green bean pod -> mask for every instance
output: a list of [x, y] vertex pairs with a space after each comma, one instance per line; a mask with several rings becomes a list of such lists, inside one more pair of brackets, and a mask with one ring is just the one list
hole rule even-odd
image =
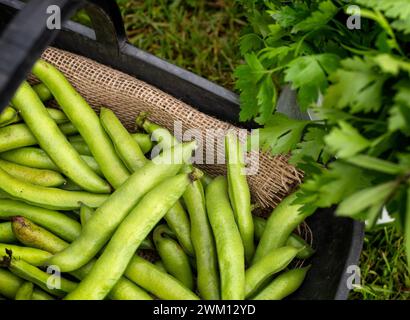
[[[17, 239], [23, 244], [29, 247], [36, 248], [45, 251], [53, 253], [60, 252], [68, 246], [67, 242], [59, 238], [49, 231], [37, 225], [28, 219], [26, 218], [17, 216], [12, 218], [12, 225], [13, 231]], [[34, 264], [31, 259], [29, 263]], [[46, 257], [50, 259], [50, 256]]]
[[45, 272], [38, 268], [22, 260], [7, 256], [3, 256], [2, 260], [0, 261], [0, 265], [7, 267], [10, 271], [19, 277], [27, 281], [32, 282], [50, 294], [55, 295], [59, 297], [63, 297], [67, 292], [73, 291], [76, 287], [77, 283], [71, 281], [59, 276], [55, 277], [58, 285], [54, 286], [50, 286], [51, 282], [53, 275], [49, 273]]
[[[0, 128], [0, 152], [7, 151], [24, 147], [32, 146], [38, 144], [38, 142], [35, 137], [29, 129], [26, 124], [22, 123], [13, 124]], [[61, 132], [67, 135], [72, 134], [77, 132], [71, 123], [64, 123], [58, 126]]]
[[4, 199], [0, 199], [0, 219], [9, 219], [15, 216], [21, 216], [26, 218], [56, 234], [66, 240], [72, 241], [80, 235], [81, 229], [81, 225], [76, 221], [59, 212], [29, 205], [19, 201]]
[[[148, 153], [152, 148], [153, 146], [153, 142], [152, 142], [150, 137], [148, 134], [140, 133], [134, 133], [130, 135], [138, 144], [144, 154]], [[87, 146], [89, 152], [89, 149], [81, 135], [74, 135], [76, 136], [71, 136], [67, 139], [71, 142], [81, 143], [82, 144], [81, 148], [86, 151], [85, 146]]]
[[192, 243], [194, 248], [197, 268], [197, 284], [200, 296], [204, 299], [209, 300], [217, 300], [220, 298], [219, 285], [219, 278], [217, 256], [213, 235], [206, 211], [204, 190], [201, 181], [194, 181], [187, 189], [183, 196], [184, 201], [190, 218], [191, 226], [191, 233]]
[[[152, 297], [142, 289], [132, 282], [125, 277], [121, 277], [117, 282], [109, 293], [108, 298], [115, 300], [152, 300]], [[73, 276], [80, 280], [84, 279], [87, 275], [92, 269], [96, 261], [95, 258], [88, 263], [84, 266], [74, 271], [70, 272]]]
[[89, 148], [85, 142], [77, 141], [70, 141], [70, 142], [73, 147], [80, 155], [84, 155], [92, 157], [92, 156], [91, 152]]
[[0, 168], [0, 188], [14, 198], [19, 199], [27, 203], [51, 209], [62, 210], [71, 210], [79, 208], [82, 203], [94, 208], [99, 207], [109, 196], [105, 194], [100, 194], [78, 191], [68, 191], [55, 188], [44, 187], [32, 184], [15, 178], [8, 174], [7, 172]]
[[164, 218], [166, 221], [170, 229], [174, 232], [175, 236], [182, 247], [187, 254], [194, 257], [194, 251], [191, 238], [191, 231], [190, 222], [187, 214], [185, 210], [178, 200], [173, 207], [168, 211]]
[[47, 187], [56, 187], [61, 185], [66, 182], [65, 178], [59, 173], [51, 170], [38, 169], [24, 166], [13, 163], [8, 161], [0, 160], [0, 168], [7, 172], [10, 175], [18, 179], [37, 185]]
[[81, 187], [76, 184], [71, 180], [68, 177], [67, 180], [65, 184], [59, 187], [60, 189], [70, 191], [84, 191]]
[[0, 199], [11, 199], [13, 198], [2, 190], [0, 188]]
[[19, 246], [18, 245], [4, 244], [0, 243], [0, 257], [7, 255], [9, 251], [12, 252], [13, 257], [18, 259], [22, 259], [31, 264], [37, 266], [42, 266], [51, 256], [51, 254], [45, 251], [39, 249]]
[[46, 108], [47, 111], [49, 115], [57, 124], [61, 124], [69, 122], [69, 120], [62, 110], [61, 112], [61, 110], [54, 108]]
[[128, 279], [122, 276], [115, 285], [108, 295], [109, 298], [113, 300], [153, 300], [153, 298], [145, 291]]
[[190, 262], [188, 257], [179, 244], [169, 236], [171, 232], [166, 225], [160, 225], [155, 228], [153, 235], [154, 244], [166, 270], [177, 279], [181, 281], [188, 289], [193, 290], [194, 286], [193, 274], [191, 269]]
[[64, 174], [86, 190], [95, 193], [109, 193], [111, 189], [108, 183], [92, 171], [68, 141], [55, 122], [50, 116], [41, 101], [31, 87], [27, 82], [23, 82], [20, 86], [12, 99], [12, 103], [18, 110], [20, 114], [40, 145], [47, 153], [56, 165], [61, 169]]
[[213, 231], [217, 250], [221, 282], [221, 298], [224, 300], [243, 300], [245, 297], [245, 267], [244, 248], [241, 237], [234, 218], [234, 214], [229, 202], [228, 191], [228, 185], [225, 177], [220, 176], [214, 179], [206, 188], [206, 206], [210, 223]]
[[81, 142], [85, 144], [86, 144], [84, 140], [81, 135], [75, 135], [67, 137], [68, 141], [73, 142]]
[[34, 286], [32, 282], [25, 281], [21, 286], [20, 286], [16, 294], [15, 299], [16, 300], [32, 300], [32, 296], [34, 291]]
[[282, 248], [273, 249], [270, 253], [246, 270], [245, 277], [246, 281], [245, 290], [245, 295], [247, 298], [255, 294], [265, 282], [267, 280], [274, 274], [279, 272], [285, 269], [289, 264], [296, 256], [298, 252], [298, 249], [291, 247], [280, 247]]
[[[165, 217], [168, 225], [175, 234], [179, 242], [187, 253], [191, 256], [194, 256], [194, 251], [191, 238], [190, 225], [189, 218], [179, 200], [172, 209], [169, 211]], [[177, 139], [166, 129], [148, 120], [146, 113], [142, 112], [136, 119], [136, 124], [147, 132], [152, 135], [152, 139], [158, 142], [157, 147], [159, 151], [171, 148], [179, 143]]]
[[[46, 251], [54, 254], [61, 251], [66, 248], [69, 244], [46, 230], [38, 226], [26, 219], [20, 217], [13, 220], [13, 229], [20, 242], [28, 246]], [[122, 277], [113, 288], [109, 294], [109, 298], [117, 300], [150, 300], [151, 298], [148, 294], [131, 282], [123, 277]], [[92, 268], [96, 260], [93, 260], [83, 267], [73, 272], [71, 274], [80, 280], [84, 278]]]
[[51, 93], [47, 87], [42, 83], [38, 83], [40, 84], [33, 85], [32, 88], [43, 102], [50, 100], [53, 98]]
[[100, 108], [100, 119], [103, 127], [111, 139], [118, 154], [121, 159], [129, 170], [133, 172], [144, 165], [148, 161], [145, 157], [140, 147], [120, 121], [116, 116], [113, 111], [107, 108]]
[[137, 249], [144, 250], [155, 250], [154, 244], [152, 242], [149, 237], [148, 237], [144, 239], [141, 244], [139, 248]]
[[23, 280], [10, 272], [11, 271], [5, 270], [7, 269], [0, 268], [0, 294], [4, 296], [9, 299], [14, 299], [17, 292], [23, 283]]
[[[14, 299], [16, 295], [19, 288], [20, 288], [24, 281], [6, 269], [0, 268], [0, 294], [4, 296], [9, 299]], [[43, 291], [35, 288], [33, 292], [32, 299], [35, 300], [52, 300], [53, 298], [49, 295]]]
[[228, 134], [225, 138], [225, 147], [227, 159], [227, 167], [228, 187], [231, 191], [229, 194], [234, 213], [244, 246], [246, 262], [250, 262], [253, 256], [255, 250], [254, 241], [254, 228], [251, 210], [251, 196], [245, 172], [245, 166], [243, 156], [243, 151], [241, 147], [240, 142], [234, 135]]
[[15, 124], [9, 125], [5, 127], [0, 128], [0, 152], [16, 149], [22, 147], [33, 145], [37, 144], [37, 141], [31, 132], [28, 128], [26, 124]]
[[307, 259], [311, 257], [315, 252], [315, 250], [303, 239], [299, 236], [293, 233], [292, 233], [289, 237], [286, 243], [286, 246], [291, 246], [298, 249], [298, 253], [296, 257], [300, 259]]
[[131, 260], [124, 273], [126, 277], [157, 297], [164, 300], [199, 300], [199, 297], [187, 288], [179, 281], [165, 272], [161, 271], [157, 266], [138, 256], [134, 255]]
[[[179, 200], [170, 210], [165, 217], [168, 225], [175, 234], [179, 242], [187, 253], [192, 257], [194, 253], [191, 237], [189, 218]], [[153, 139], [160, 144], [156, 145], [160, 148], [158, 151], [166, 150], [171, 148], [179, 143], [177, 139], [166, 129], [146, 119], [147, 114], [143, 112], [136, 119], [137, 126], [144, 128], [144, 130], [152, 135]]]
[[163, 272], [167, 274], [168, 273], [164, 265], [161, 260], [158, 260], [154, 263], [155, 267], [156, 267]]
[[76, 128], [71, 122], [67, 122], [67, 123], [60, 124], [59, 127], [60, 130], [64, 135], [69, 136], [79, 133], [78, 132], [77, 126]]
[[[315, 252], [315, 250], [303, 239], [299, 236], [294, 233], [292, 233], [286, 242], [286, 246], [291, 246], [299, 249], [298, 253], [296, 257], [299, 259], [307, 259], [311, 257]], [[255, 231], [255, 237], [257, 241], [259, 241], [266, 227], [267, 222], [264, 218], [253, 216]]]
[[[0, 158], [14, 163], [33, 168], [48, 170], [56, 171], [61, 172], [60, 168], [57, 167], [44, 150], [38, 148], [30, 147], [26, 147], [8, 151], [0, 154]], [[84, 155], [79, 155], [93, 171], [99, 175], [103, 175], [97, 163], [93, 157]]]
[[303, 282], [310, 267], [311, 266], [307, 266], [307, 267], [290, 270], [285, 272], [281, 274], [277, 277], [265, 288], [255, 296], [254, 295], [253, 300], [280, 300], [288, 296], [296, 291], [300, 287]]
[[132, 138], [137, 142], [141, 149], [144, 154], [148, 153], [153, 147], [153, 142], [148, 134], [138, 133], [134, 133], [130, 135], [132, 136]]
[[17, 241], [16, 237], [14, 235], [12, 230], [12, 226], [11, 222], [3, 222], [5, 223], [0, 223], [0, 243], [13, 243]]
[[295, 228], [307, 218], [312, 213], [300, 213], [299, 210], [302, 206], [298, 205], [292, 204], [296, 197], [295, 192], [293, 194], [284, 199], [274, 210], [267, 221], [265, 229], [256, 250], [252, 263], [255, 263], [272, 250], [285, 245], [289, 237]]
[[212, 182], [213, 178], [207, 174], [203, 174], [205, 175], [201, 178], [201, 182], [204, 189], [205, 188], [209, 185], [208, 184]]
[[[67, 249], [56, 255], [50, 260], [50, 264], [58, 265], [63, 272], [71, 271], [75, 270], [84, 265], [96, 255], [108, 241], [114, 231], [131, 210], [145, 194], [156, 185], [162, 181], [177, 174], [181, 168], [183, 161], [187, 161], [191, 156], [192, 152], [196, 147], [196, 143], [189, 143], [177, 146], [173, 149], [158, 156], [156, 161], [149, 162], [143, 167], [138, 170], [118, 189], [110, 196], [109, 200], [102, 204], [95, 212], [90, 219], [83, 227], [80, 235]], [[172, 155], [174, 156], [174, 162], [166, 162]]]
[[50, 64], [42, 60], [38, 60], [35, 64], [32, 70], [33, 74], [39, 78], [48, 88], [73, 125], [78, 128], [78, 130], [91, 150], [91, 152], [99, 165], [105, 177], [114, 188], [121, 186], [129, 177], [129, 173], [117, 155], [113, 145], [104, 130], [96, 113], [73, 87], [60, 71]]
[[52, 296], [42, 290], [35, 288], [34, 289], [32, 296], [32, 300], [55, 300]]
[[3, 127], [19, 121], [21, 119], [20, 118], [16, 110], [13, 108], [9, 106], [6, 106], [0, 114], [0, 127]]
[[157, 142], [156, 149], [159, 151], [165, 150], [179, 144], [179, 141], [172, 135], [170, 131], [163, 127], [152, 122], [147, 119], [148, 114], [142, 111], [136, 119], [136, 123], [138, 127], [143, 128], [146, 132], [150, 134], [152, 140]]
[[[99, 300], [104, 299], [126, 269], [135, 252], [141, 243], [155, 226], [182, 195], [191, 181], [196, 179], [196, 172], [191, 174], [184, 173], [170, 178], [161, 183], [148, 192], [121, 223], [113, 235], [111, 239], [91, 271], [81, 283], [76, 290], [67, 295], [66, 299], [73, 300], [77, 299], [84, 300]], [[108, 265], [112, 266], [108, 269], [105, 267]]]
[[54, 254], [66, 248], [69, 244], [52, 233], [45, 229], [34, 223], [28, 219], [21, 217], [17, 217], [13, 219], [13, 230], [18, 240], [23, 244], [29, 247], [38, 249], [49, 252]]
[[80, 209], [80, 218], [81, 224], [83, 227], [86, 223], [91, 217], [94, 213], [95, 211], [94, 209], [89, 207], [85, 205], [82, 205]]
[[31, 147], [25, 147], [16, 149], [1, 153], [0, 154], [0, 158], [7, 161], [15, 163], [20, 165], [29, 167], [34, 168], [48, 170], [59, 171], [59, 169], [43, 150], [39, 148]]
[[256, 216], [253, 216], [254, 229], [255, 239], [259, 242], [261, 238], [264, 231], [265, 230], [267, 221], [264, 218]]

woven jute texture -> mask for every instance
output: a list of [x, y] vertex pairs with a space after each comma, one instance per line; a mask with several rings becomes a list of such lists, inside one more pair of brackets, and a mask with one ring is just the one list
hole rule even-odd
[[[54, 48], [49, 48], [43, 53], [42, 58], [54, 65], [64, 74], [71, 83], [96, 111], [102, 106], [112, 109], [129, 131], [135, 130], [135, 118], [142, 111], [149, 112], [149, 119], [165, 127], [173, 132], [176, 121], [182, 124], [182, 133], [188, 129], [196, 129], [196, 132], [208, 132], [212, 130], [216, 142], [219, 136], [223, 136], [227, 130], [237, 130], [231, 124], [221, 121], [198, 111], [195, 106], [191, 106], [148, 84], [122, 72], [96, 62], [87, 58]], [[267, 153], [260, 152], [256, 158], [254, 154], [249, 156], [250, 162], [247, 166], [258, 165], [258, 170], [256, 174], [247, 176], [254, 202], [264, 209], [272, 209], [287, 195], [291, 192], [301, 179], [301, 173], [288, 163], [286, 156], [273, 157]], [[199, 167], [212, 176], [225, 173], [225, 164], [198, 164]], [[219, 143], [215, 143], [216, 157], [224, 155], [224, 146]]]

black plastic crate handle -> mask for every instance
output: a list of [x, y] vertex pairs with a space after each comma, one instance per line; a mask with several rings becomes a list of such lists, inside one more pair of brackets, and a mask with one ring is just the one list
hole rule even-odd
[[35, 62], [44, 50], [55, 38], [60, 30], [47, 28], [47, 20], [50, 16], [47, 12], [48, 6], [57, 5], [60, 9], [62, 27], [78, 9], [84, 8], [91, 19], [97, 42], [104, 46], [110, 46], [118, 55], [126, 40], [126, 36], [119, 8], [113, 0], [53, 0], [31, 1], [26, 4], [16, 0], [0, 0], [0, 5], [19, 11], [5, 29], [0, 38], [0, 112], [7, 105], [20, 84], [26, 77]]

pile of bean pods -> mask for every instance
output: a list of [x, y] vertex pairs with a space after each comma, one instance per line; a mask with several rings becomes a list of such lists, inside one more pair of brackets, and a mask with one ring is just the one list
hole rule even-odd
[[[98, 116], [58, 69], [44, 61], [38, 60], [31, 71], [41, 82], [35, 85], [23, 82], [0, 117], [0, 219], [5, 221], [0, 223], [0, 298], [23, 300], [61, 299], [92, 300], [105, 299], [128, 300], [169, 299], [209, 300], [282, 299], [297, 290], [304, 280], [309, 267], [295, 268], [295, 259], [308, 259], [314, 251], [305, 241], [293, 232], [306, 218], [293, 203], [294, 195], [287, 197], [266, 220], [252, 216], [251, 197], [244, 170], [243, 151], [241, 145], [233, 134], [227, 134], [225, 141], [227, 176], [210, 177], [189, 163], [196, 146], [195, 142], [180, 142], [167, 130], [152, 122], [142, 112], [136, 119], [137, 133], [129, 133], [110, 109], [102, 107]], [[48, 107], [52, 98], [59, 108]]]

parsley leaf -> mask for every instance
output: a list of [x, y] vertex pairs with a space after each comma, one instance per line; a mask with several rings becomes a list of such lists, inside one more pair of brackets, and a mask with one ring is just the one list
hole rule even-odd
[[361, 169], [341, 161], [337, 161], [330, 164], [328, 169], [323, 168], [320, 174], [315, 174], [308, 180], [302, 184], [298, 196], [297, 203], [307, 205], [313, 203], [319, 207], [325, 208], [337, 204], [355, 192], [371, 185], [373, 177]]
[[351, 195], [341, 202], [336, 211], [338, 215], [343, 216], [355, 217], [359, 216], [363, 216], [368, 217], [362, 212], [366, 210], [371, 210], [375, 207], [382, 207], [394, 190], [397, 184], [394, 180], [389, 182], [385, 183], [362, 190], [355, 193]]
[[[274, 154], [282, 154], [287, 153], [294, 148], [301, 139], [305, 127], [308, 123], [308, 121], [304, 121], [292, 119], [283, 114], [277, 112], [266, 122], [265, 127], [253, 131], [251, 139], [259, 139], [259, 144], [264, 151], [270, 150]], [[254, 143], [251, 145], [254, 146], [258, 144]]]
[[395, 86], [398, 91], [394, 99], [395, 104], [389, 111], [390, 116], [388, 119], [388, 125], [389, 131], [393, 132], [399, 130], [403, 132], [406, 136], [410, 136], [410, 81], [404, 81]]
[[258, 107], [259, 115], [255, 117], [255, 121], [259, 124], [265, 124], [271, 115], [275, 107], [277, 98], [277, 91], [275, 86], [272, 80], [271, 76], [265, 76], [262, 82], [261, 82], [257, 96]]
[[242, 121], [246, 121], [250, 120], [258, 115], [257, 101], [258, 89], [258, 84], [265, 74], [265, 69], [258, 59], [256, 55], [254, 53], [245, 55], [246, 64], [240, 66], [236, 68], [235, 72], [235, 76], [237, 79], [236, 84], [236, 88], [241, 91], [240, 100], [241, 104], [240, 119]]
[[283, 46], [272, 48], [274, 47], [268, 47], [260, 51], [259, 56], [262, 62], [263, 61], [270, 61], [272, 65], [273, 64], [277, 64], [282, 63], [296, 48], [295, 44], [290, 46]]
[[290, 28], [294, 26], [298, 23], [309, 17], [310, 11], [309, 13], [309, 8], [306, 4], [302, 3], [297, 3], [292, 5], [286, 6], [281, 6], [273, 8], [267, 11], [273, 18], [280, 27], [285, 29]]
[[360, 4], [374, 10], [383, 11], [386, 16], [395, 20], [392, 24], [393, 27], [397, 29], [406, 33], [410, 33], [410, 2], [407, 0], [355, 0]]
[[240, 38], [240, 51], [242, 55], [254, 50], [258, 50], [262, 48], [263, 42], [262, 40], [257, 34], [253, 33], [248, 33], [250, 34], [246, 34]]
[[324, 150], [326, 146], [325, 145], [324, 138], [327, 134], [326, 130], [322, 127], [314, 127], [312, 126], [308, 128], [306, 133], [303, 138], [303, 141], [297, 144], [296, 149], [293, 150], [292, 155], [289, 161], [292, 164], [298, 164], [303, 161], [303, 162], [310, 161], [319, 161], [325, 164], [329, 161], [330, 156], [329, 153]]
[[328, 86], [327, 74], [328, 75], [338, 68], [339, 58], [337, 55], [329, 54], [322, 54], [318, 55], [314, 55], [299, 57], [290, 62], [285, 72], [285, 82], [292, 82], [292, 89], [298, 89], [298, 101], [302, 109], [305, 110], [313, 104], [317, 102], [320, 93], [324, 93]]
[[297, 33], [301, 31], [309, 31], [313, 30], [318, 29], [327, 24], [335, 15], [338, 11], [338, 8], [329, 0], [325, 1], [321, 1], [319, 5], [318, 10], [312, 12], [310, 16], [304, 20], [295, 25], [292, 30], [292, 33]]
[[324, 107], [330, 108], [331, 107], [341, 108], [349, 107], [352, 113], [378, 111], [382, 105], [382, 89], [384, 84], [388, 77], [376, 69], [373, 61], [369, 58], [354, 57], [341, 61], [341, 67], [328, 78], [332, 81], [332, 85], [328, 89], [324, 99]]
[[373, 61], [381, 68], [383, 72], [393, 74], [391, 75], [397, 76], [401, 70], [408, 72], [410, 75], [410, 63], [389, 54], [380, 54], [373, 58]]
[[327, 145], [332, 152], [334, 152], [337, 157], [343, 158], [347, 158], [355, 155], [361, 151], [364, 150], [370, 146], [370, 141], [368, 140], [359, 133], [358, 130], [353, 127], [345, 121], [339, 121], [339, 128], [337, 127], [333, 128], [331, 131], [324, 139]]

